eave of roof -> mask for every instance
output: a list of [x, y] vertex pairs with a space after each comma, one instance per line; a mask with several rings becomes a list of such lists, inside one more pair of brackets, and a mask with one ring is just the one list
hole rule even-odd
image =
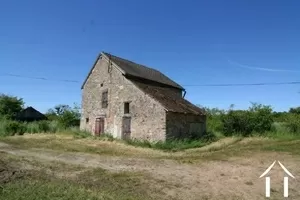
[[158, 102], [164, 107], [166, 111], [171, 112], [177, 113], [190, 114], [202, 116], [205, 116], [206, 114], [204, 110], [196, 106], [187, 100], [175, 93], [175, 92], [168, 90], [168, 88], [159, 87], [159, 86], [148, 85], [140, 82], [134, 81], [131, 80], [131, 82], [146, 94], [157, 101]]
[[[170, 86], [168, 87], [173, 87], [181, 90], [185, 90], [184, 88], [165, 75], [159, 71], [152, 68], [146, 67], [146, 66], [135, 63], [129, 60], [124, 59], [110, 54], [109, 53], [101, 52], [98, 56], [83, 83], [81, 87], [82, 90], [84, 86], [88, 79], [101, 56], [112, 63], [112, 65], [120, 71], [124, 76], [129, 77], [135, 77], [139, 78], [156, 82], [162, 84]], [[154, 73], [153, 78], [146, 77], [137, 73], [135, 73], [133, 68], [135, 67], [138, 66], [142, 68], [138, 69], [143, 72], [148, 71]], [[127, 67], [127, 70], [131, 70], [131, 73], [123, 69]], [[115, 62], [118, 61], [117, 63]]]

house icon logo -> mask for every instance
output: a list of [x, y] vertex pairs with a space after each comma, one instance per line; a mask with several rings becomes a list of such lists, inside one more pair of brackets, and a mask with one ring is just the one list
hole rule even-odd
[[[282, 162], [278, 161], [274, 161], [269, 167], [259, 178], [261, 178], [268, 174], [273, 167], [276, 163], [277, 162], [278, 162], [281, 167], [284, 171], [285, 172], [284, 181], [284, 197], [288, 197], [288, 176], [293, 177], [291, 178], [296, 178], [280, 163]], [[266, 191], [266, 197], [270, 197], [270, 178], [268, 175], [265, 179], [266, 183], [266, 188], [265, 193]]]

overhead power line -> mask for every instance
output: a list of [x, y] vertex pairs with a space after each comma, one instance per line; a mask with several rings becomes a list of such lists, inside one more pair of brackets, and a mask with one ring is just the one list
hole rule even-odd
[[[279, 85], [296, 85], [300, 84], [300, 81], [291, 81], [289, 82], [269, 82], [251, 83], [234, 83], [216, 84], [184, 84], [181, 86], [190, 87], [226, 87], [245, 86], [260, 86]], [[83, 81], [74, 80], [62, 79], [52, 79], [41, 77], [36, 77], [26, 76], [14, 74], [0, 74], [0, 76], [6, 76], [22, 78], [33, 79], [47, 81], [65, 82], [74, 83], [83, 83]], [[113, 84], [115, 83], [111, 83], [109, 84]]]
[[42, 77], [36, 77], [26, 76], [14, 74], [2, 74], [4, 75], [0, 75], [1, 76], [5, 76], [16, 77], [21, 78], [34, 79], [47, 81], [51, 81], [66, 82], [70, 82], [79, 83], [80, 81], [73, 80], [59, 79], [50, 79]]
[[222, 84], [207, 84], [187, 85], [183, 85], [186, 86], [191, 86], [208, 87], [222, 87], [239, 86], [260, 86], [277, 85], [293, 85], [300, 84], [300, 81], [294, 81], [290, 82], [269, 82], [253, 83], [238, 83]]

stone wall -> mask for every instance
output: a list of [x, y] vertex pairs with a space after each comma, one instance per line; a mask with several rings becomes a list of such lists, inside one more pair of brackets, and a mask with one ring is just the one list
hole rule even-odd
[[[98, 60], [98, 61], [89, 77], [82, 90], [82, 114], [80, 126], [81, 130], [86, 130], [93, 133], [95, 128], [95, 121], [97, 117], [105, 116], [105, 132], [113, 135], [114, 137], [121, 138], [122, 117], [124, 116], [124, 102], [130, 102], [129, 106], [131, 121], [131, 138], [144, 139], [154, 141], [165, 140], [166, 120], [166, 113], [163, 107], [157, 102], [139, 89], [123, 76], [120, 70], [116, 66], [108, 67], [109, 63], [107, 58], [103, 57]], [[104, 90], [108, 90], [108, 108], [101, 108], [102, 94]], [[88, 122], [85, 121], [88, 117]]]
[[201, 116], [189, 114], [175, 113], [171, 112], [167, 112], [166, 117], [166, 124], [167, 128], [166, 133], [166, 139], [172, 139], [176, 138], [179, 139], [185, 138], [188, 136], [192, 134], [196, 134], [200, 136], [202, 134], [206, 131], [206, 118], [205, 116]]

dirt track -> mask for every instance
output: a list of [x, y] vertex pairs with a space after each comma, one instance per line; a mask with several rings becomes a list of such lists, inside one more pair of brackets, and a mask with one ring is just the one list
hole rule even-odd
[[[254, 155], [250, 158], [231, 158], [225, 161], [209, 161], [196, 164], [182, 164], [173, 160], [161, 159], [147, 159], [109, 156], [102, 156], [93, 154], [81, 153], [62, 152], [45, 149], [17, 149], [4, 143], [0, 143], [0, 151], [19, 156], [41, 161], [58, 161], [74, 165], [79, 165], [91, 168], [98, 167], [115, 172], [122, 171], [140, 171], [149, 174], [156, 179], [166, 181], [168, 187], [164, 188], [164, 192], [169, 195], [181, 199], [251, 199], [255, 200], [260, 199], [264, 199], [264, 178], [259, 179], [259, 177], [266, 168], [275, 160], [279, 160], [292, 172], [296, 179], [290, 179], [289, 199], [300, 199], [300, 183], [297, 179], [297, 174], [300, 174], [300, 159], [286, 154], [270, 153], [262, 153]], [[275, 165], [270, 174], [272, 191], [271, 196], [282, 200], [283, 190], [283, 173], [279, 165]]]

